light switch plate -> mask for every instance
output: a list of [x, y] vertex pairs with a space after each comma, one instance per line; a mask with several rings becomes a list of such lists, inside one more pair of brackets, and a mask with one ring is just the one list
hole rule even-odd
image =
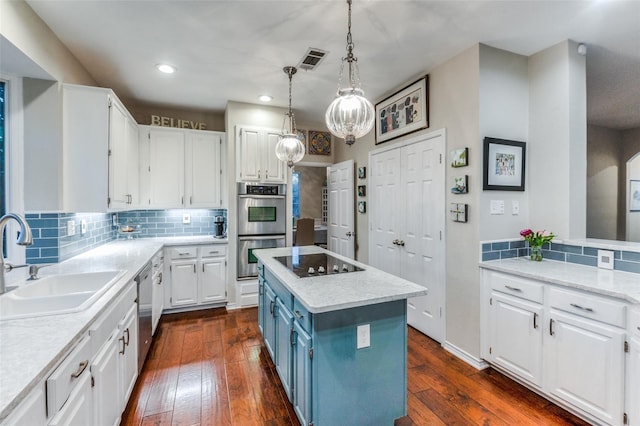
[[370, 347], [370, 324], [366, 324], [357, 326], [357, 349], [361, 349], [363, 348]]
[[190, 224], [190, 215], [189, 213], [185, 213], [184, 215], [183, 213], [183, 224]]
[[597, 267], [605, 269], [614, 269], [614, 252], [606, 250], [598, 250], [598, 256]]
[[518, 215], [519, 213], [519, 201], [517, 200], [513, 200], [512, 203], [512, 215]]
[[491, 200], [490, 203], [490, 214], [493, 215], [503, 215], [505, 210], [505, 204], [504, 200]]

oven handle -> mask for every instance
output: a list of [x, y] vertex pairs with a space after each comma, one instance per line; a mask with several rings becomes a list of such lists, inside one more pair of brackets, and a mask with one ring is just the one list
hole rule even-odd
[[287, 197], [283, 195], [256, 195], [252, 194], [250, 195], [238, 195], [238, 198], [260, 199], [284, 199]]
[[285, 235], [266, 235], [264, 236], [239, 236], [238, 239], [240, 241], [251, 241], [270, 240], [276, 240], [285, 239]]

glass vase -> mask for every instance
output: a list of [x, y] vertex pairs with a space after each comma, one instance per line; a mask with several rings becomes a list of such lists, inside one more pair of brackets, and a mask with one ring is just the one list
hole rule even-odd
[[542, 250], [542, 246], [531, 246], [530, 249], [530, 260], [535, 261], [542, 261], [543, 257]]

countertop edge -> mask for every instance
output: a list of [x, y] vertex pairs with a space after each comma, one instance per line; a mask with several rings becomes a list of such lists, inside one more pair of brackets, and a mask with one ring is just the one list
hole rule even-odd
[[[578, 289], [626, 301], [632, 304], [640, 304], [640, 287], [638, 290], [638, 297], [624, 291], [584, 284], [576, 280], [571, 280], [559, 277], [555, 274], [543, 270], [539, 270], [535, 272], [524, 271], [513, 264], [514, 259], [508, 259], [504, 260], [496, 260], [480, 262], [479, 268], [502, 272], [565, 287]], [[576, 268], [575, 270], [593, 274], [597, 276], [599, 274], [613, 279], [617, 276], [623, 278], [629, 278], [637, 276], [636, 280], [640, 283], [640, 275], [628, 272], [611, 270], [605, 270], [583, 265], [575, 264], [569, 264], [552, 260], [545, 260], [541, 262], [553, 262], [556, 266], [561, 265], [566, 268]]]

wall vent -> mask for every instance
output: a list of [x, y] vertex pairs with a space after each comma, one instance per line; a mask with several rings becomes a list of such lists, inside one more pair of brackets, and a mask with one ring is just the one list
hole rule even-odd
[[309, 48], [298, 65], [297, 66], [298, 69], [309, 70], [315, 69], [329, 52], [321, 49], [313, 48]]

